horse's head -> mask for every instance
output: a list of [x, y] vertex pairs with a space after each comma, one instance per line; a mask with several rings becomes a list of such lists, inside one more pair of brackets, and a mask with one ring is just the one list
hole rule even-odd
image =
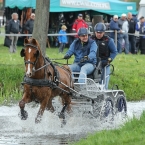
[[20, 53], [21, 57], [24, 57], [25, 65], [26, 76], [29, 77], [31, 77], [32, 76], [35, 69], [36, 64], [38, 60], [40, 53], [40, 48], [38, 43], [36, 39], [32, 38], [28, 39], [26, 38], [24, 41], [24, 47], [21, 51]]

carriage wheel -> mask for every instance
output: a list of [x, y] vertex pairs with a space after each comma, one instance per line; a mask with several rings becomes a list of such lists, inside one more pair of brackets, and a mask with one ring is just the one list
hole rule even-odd
[[95, 99], [93, 100], [92, 105], [92, 116], [96, 118], [98, 118], [100, 115], [101, 110], [103, 103], [104, 99], [104, 95], [101, 95], [99, 96]]
[[119, 96], [117, 100], [117, 104], [118, 112], [125, 112], [126, 114], [127, 110], [127, 106], [126, 101], [124, 97], [124, 96]]
[[104, 106], [103, 104], [102, 109], [100, 117], [101, 120], [107, 119], [108, 121], [108, 118], [111, 122], [114, 118], [114, 104], [112, 99], [110, 98], [112, 97], [107, 97], [109, 98], [105, 99]]

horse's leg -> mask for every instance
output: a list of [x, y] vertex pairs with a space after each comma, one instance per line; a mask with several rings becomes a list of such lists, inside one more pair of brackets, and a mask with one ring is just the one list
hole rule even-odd
[[20, 112], [19, 117], [20, 115], [21, 120], [26, 120], [28, 116], [28, 115], [27, 111], [24, 110], [25, 106], [25, 104], [31, 102], [32, 101], [30, 95], [26, 93], [24, 93], [23, 96], [22, 100], [19, 102]]
[[54, 108], [52, 104], [52, 99], [54, 98], [50, 98], [46, 107], [46, 109], [51, 111], [53, 113], [54, 112]]
[[66, 124], [65, 118], [65, 114], [66, 108], [69, 112], [71, 110], [70, 105], [71, 101], [70, 96], [66, 95], [68, 94], [65, 94], [61, 95], [62, 99], [63, 107], [59, 115], [59, 118], [62, 119], [63, 119], [63, 124]]
[[49, 96], [45, 96], [43, 100], [40, 102], [40, 106], [39, 110], [35, 119], [35, 123], [40, 123], [41, 119], [42, 116], [46, 107], [49, 100]]

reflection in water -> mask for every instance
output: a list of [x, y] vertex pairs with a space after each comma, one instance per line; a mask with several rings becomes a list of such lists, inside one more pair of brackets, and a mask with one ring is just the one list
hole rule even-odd
[[[122, 116], [119, 115], [119, 114], [115, 117], [113, 122], [108, 120], [107, 123], [105, 119], [105, 121], [100, 121], [96, 119], [91, 118], [88, 116], [84, 117], [80, 116], [80, 112], [74, 112], [73, 115], [67, 117], [67, 123], [62, 129], [57, 113], [53, 113], [53, 114], [47, 111], [45, 111], [44, 115], [40, 124], [35, 124], [35, 117], [39, 108], [40, 107], [34, 107], [33, 108], [31, 104], [26, 106], [26, 110], [27, 110], [29, 114], [29, 118], [25, 121], [20, 120], [20, 118], [18, 118], [19, 107], [17, 105], [9, 106], [1, 106], [0, 109], [0, 145], [19, 145], [23, 144], [34, 145], [62, 145], [67, 144], [71, 142], [75, 142], [79, 140], [80, 138], [84, 138], [88, 133], [92, 133], [104, 129], [116, 128], [126, 120], [122, 120]], [[133, 115], [139, 117], [139, 116], [145, 108], [145, 102], [131, 102], [127, 104], [128, 106], [128, 115], [129, 117], [133, 117]]]

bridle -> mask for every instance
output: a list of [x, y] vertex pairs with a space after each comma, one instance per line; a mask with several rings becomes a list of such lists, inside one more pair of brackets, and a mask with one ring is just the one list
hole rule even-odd
[[25, 65], [27, 64], [31, 64], [35, 67], [36, 64], [38, 60], [40, 53], [39, 48], [38, 50], [38, 46], [31, 44], [27, 44], [23, 46], [25, 47], [24, 48], [28, 46], [30, 46], [34, 48], [39, 51], [39, 55], [37, 56], [35, 61], [33, 62], [29, 61], [25, 61], [24, 59]]
[[[24, 59], [25, 66], [27, 64], [32, 64], [34, 68], [35, 68], [35, 66], [37, 62], [40, 55], [40, 50], [38, 48], [38, 46], [34, 45], [29, 43], [29, 44], [24, 45], [24, 48], [28, 46], [30, 46], [34, 48], [39, 51], [39, 54], [36, 58], [37, 59], [33, 62], [29, 61], [25, 61]], [[50, 61], [49, 63], [45, 64], [45, 60], [46, 59], [42, 56], [44, 60], [44, 63], [45, 65], [44, 65], [36, 70], [34, 69], [33, 72], [36, 72], [42, 69], [43, 68], [44, 68], [50, 64]]]

